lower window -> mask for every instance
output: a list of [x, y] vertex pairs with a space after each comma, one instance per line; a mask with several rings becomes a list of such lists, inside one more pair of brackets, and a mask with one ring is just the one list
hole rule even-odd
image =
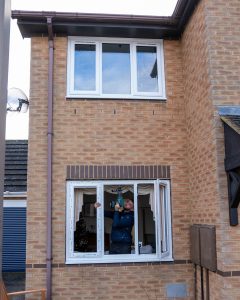
[[172, 260], [172, 244], [171, 221], [170, 192], [170, 182], [165, 180], [129, 181], [117, 180], [119, 181], [71, 181], [67, 182], [66, 222], [66, 263], [72, 264], [77, 263], [104, 263], [144, 261], [151, 261]]

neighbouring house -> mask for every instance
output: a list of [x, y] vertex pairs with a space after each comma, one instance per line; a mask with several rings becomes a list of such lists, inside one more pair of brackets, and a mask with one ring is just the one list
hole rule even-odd
[[[28, 144], [27, 140], [6, 140], [5, 167], [4, 191], [3, 214], [3, 262], [2, 271], [5, 273], [13, 273], [20, 272], [25, 273], [26, 247], [26, 217], [27, 195], [27, 166]], [[10, 274], [9, 277], [15, 276]]]
[[[59, 299], [203, 299], [204, 295], [210, 299], [239, 299], [240, 291], [239, 229], [237, 208], [239, 200], [239, 151], [234, 151], [239, 132], [237, 131], [240, 100], [240, 7], [239, 0], [179, 0], [172, 16], [166, 17], [23, 11], [12, 11], [12, 17], [17, 20], [23, 38], [31, 38], [30, 130], [29, 135], [26, 281], [27, 289], [47, 286], [47, 299]], [[111, 233], [114, 222], [104, 214], [105, 209], [112, 211], [117, 198], [120, 203], [124, 197], [134, 201], [134, 226], [121, 231], [132, 238], [131, 249], [123, 254], [111, 254], [113, 241]], [[225, 144], [230, 163], [224, 164]], [[193, 223], [202, 225], [193, 227], [190, 236], [190, 227]], [[196, 255], [201, 247], [200, 262]], [[101, 207], [94, 208], [97, 201]], [[193, 250], [190, 257], [190, 243]], [[208, 259], [208, 252], [213, 258]]]

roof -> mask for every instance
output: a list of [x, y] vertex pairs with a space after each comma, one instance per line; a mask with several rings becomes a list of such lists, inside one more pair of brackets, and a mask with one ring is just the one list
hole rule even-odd
[[220, 117], [222, 121], [228, 125], [230, 127], [236, 132], [239, 134], [240, 134], [240, 106], [223, 106], [218, 108]]
[[28, 140], [6, 140], [5, 161], [5, 172], [4, 187], [4, 191], [15, 192], [22, 192], [27, 191], [27, 167], [28, 145]]
[[18, 25], [22, 35], [25, 38], [40, 36], [48, 36], [48, 30], [47, 19], [51, 17], [54, 36], [93, 36], [116, 37], [143, 38], [159, 38], [178, 39], [183, 31], [196, 6], [200, 0], [178, 0], [176, 7], [171, 17], [151, 16], [130, 15], [110, 14], [99, 14], [79, 13], [32, 11], [12, 11], [12, 18], [18, 20]]

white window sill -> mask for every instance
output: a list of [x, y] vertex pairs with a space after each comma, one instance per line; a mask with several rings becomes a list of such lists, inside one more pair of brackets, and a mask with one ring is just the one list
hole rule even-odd
[[[153, 262], [160, 262], [158, 263], [165, 262], [172, 262], [174, 261], [172, 257], [167, 257], [160, 259], [154, 255], [144, 255], [144, 257], [127, 257], [125, 255], [121, 255], [120, 257], [113, 255], [111, 255], [111, 259], [109, 256], [105, 256], [101, 258], [81, 258], [77, 257], [71, 258], [66, 259], [65, 264], [92, 264], [121, 263], [135, 263], [140, 262], [144, 263]], [[125, 256], [126, 257], [122, 257], [122, 256]]]
[[166, 97], [154, 96], [122, 96], [124, 95], [116, 96], [112, 96], [107, 95], [105, 96], [87, 95], [67, 95], [66, 98], [66, 100], [124, 100], [137, 100], [156, 101], [161, 101], [166, 102], [167, 100], [167, 98]]

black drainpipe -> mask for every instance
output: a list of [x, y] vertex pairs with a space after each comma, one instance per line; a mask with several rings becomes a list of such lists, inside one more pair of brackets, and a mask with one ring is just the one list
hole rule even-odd
[[46, 281], [47, 289], [47, 300], [51, 300], [52, 296], [52, 147], [53, 125], [53, 71], [54, 49], [53, 37], [52, 18], [47, 16], [48, 36], [49, 63], [48, 68], [48, 120], [47, 143], [47, 255], [46, 259], [47, 273], [46, 277], [47, 283]]

